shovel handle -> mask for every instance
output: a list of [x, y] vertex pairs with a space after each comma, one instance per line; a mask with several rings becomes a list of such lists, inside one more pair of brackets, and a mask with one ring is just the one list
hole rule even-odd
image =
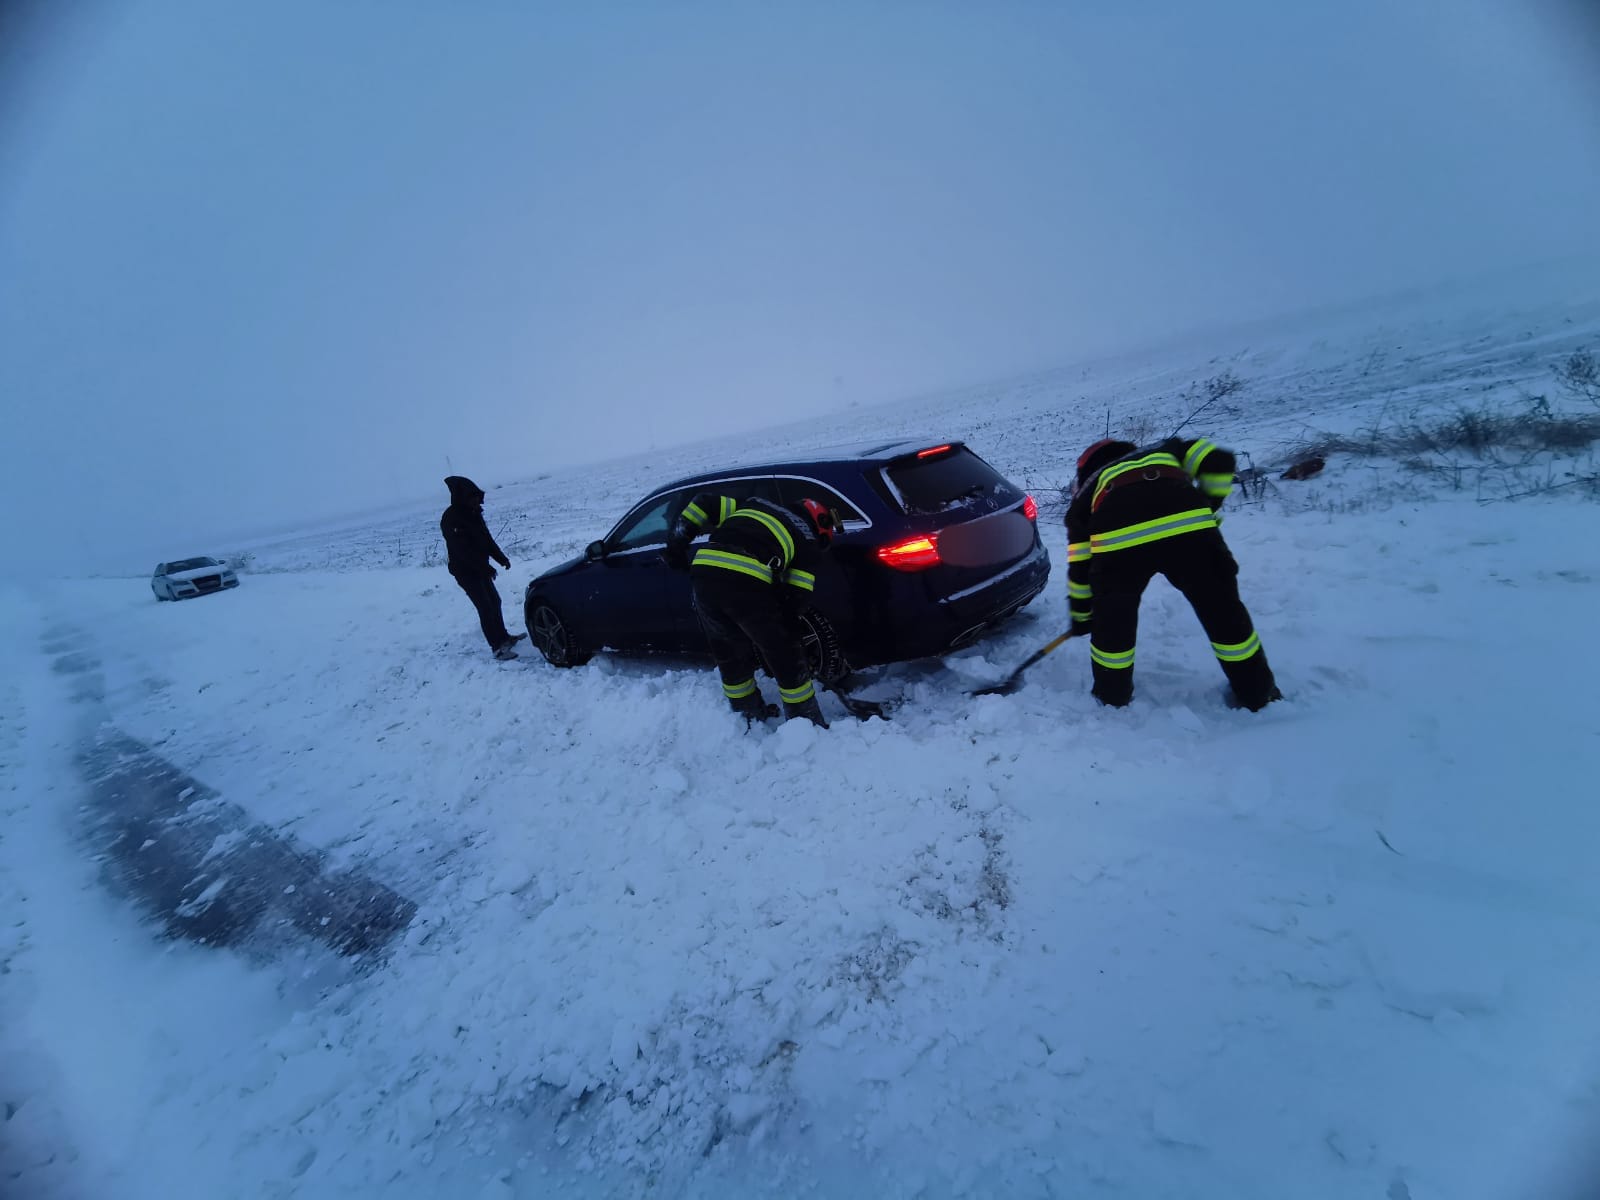
[[1080, 635], [1080, 631], [1076, 627], [1056, 637], [1022, 663], [1013, 673], [1013, 677], [1035, 664], [1052, 652], [1066, 641]]
[[1049, 642], [1026, 661], [1024, 666], [1030, 666], [1036, 663], [1073, 636], [1073, 632], [1069, 630]]
[[1017, 685], [1025, 671], [1038, 662], [1068, 640], [1089, 631], [1075, 626], [1052, 640], [1017, 667], [1002, 683], [978, 690], [974, 695], [1006, 694]]

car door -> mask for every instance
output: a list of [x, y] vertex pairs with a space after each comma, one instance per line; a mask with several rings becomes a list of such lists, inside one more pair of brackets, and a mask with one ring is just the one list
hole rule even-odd
[[[593, 642], [625, 652], [705, 652], [705, 639], [693, 610], [689, 573], [669, 568], [662, 556], [670, 526], [693, 496], [705, 490], [730, 495], [741, 500], [758, 494], [776, 500], [776, 485], [770, 476], [746, 476], [708, 482], [659, 494], [639, 504], [604, 538], [604, 556], [589, 569], [599, 577], [589, 590], [589, 606], [582, 623]], [[708, 535], [700, 535], [695, 544], [703, 544]]]
[[801, 511], [803, 499], [812, 499], [826, 506], [836, 514], [841, 523], [830, 550], [821, 559], [811, 606], [819, 611], [843, 634], [848, 635], [862, 610], [869, 606], [876, 612], [883, 608], [885, 601], [862, 589], [862, 582], [870, 582], [874, 573], [868, 568], [872, 550], [870, 539], [859, 536], [872, 529], [872, 521], [841, 490], [810, 476], [782, 474], [777, 480], [781, 503], [792, 510]]
[[589, 609], [580, 619], [588, 637], [599, 645], [626, 652], [669, 651], [681, 648], [679, 611], [690, 608], [688, 581], [683, 573], [670, 571], [662, 559], [669, 523], [688, 498], [680, 492], [667, 492], [648, 498], [623, 518], [603, 541], [604, 555], [587, 569], [593, 579], [588, 589]]

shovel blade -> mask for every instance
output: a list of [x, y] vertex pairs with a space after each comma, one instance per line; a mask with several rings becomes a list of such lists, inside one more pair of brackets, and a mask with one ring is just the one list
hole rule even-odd
[[1011, 694], [1020, 684], [1025, 672], [1065, 642], [1080, 634], [1074, 630], [1070, 630], [1056, 638], [1027, 659], [1002, 683], [969, 693], [974, 696]]
[[979, 689], [970, 693], [973, 696], [1009, 695], [1016, 691], [1019, 681], [1015, 679], [1009, 679], [999, 684]]
[[889, 720], [887, 711], [882, 703], [853, 697], [836, 688], [826, 688], [840, 701], [850, 715], [859, 720], [866, 720], [876, 717], [883, 720]]

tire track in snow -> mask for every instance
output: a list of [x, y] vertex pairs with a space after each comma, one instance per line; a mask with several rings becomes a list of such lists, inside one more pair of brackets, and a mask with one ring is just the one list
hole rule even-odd
[[85, 836], [113, 885], [173, 935], [214, 947], [255, 943], [294, 931], [350, 956], [375, 954], [411, 923], [417, 904], [359, 871], [330, 869], [327, 853], [281, 835], [251, 818], [248, 812], [109, 723], [100, 661], [72, 629], [56, 626], [46, 631], [42, 644], [57, 673], [68, 677], [72, 698], [90, 709], [92, 727], [75, 756], [90, 797], [83, 812]]

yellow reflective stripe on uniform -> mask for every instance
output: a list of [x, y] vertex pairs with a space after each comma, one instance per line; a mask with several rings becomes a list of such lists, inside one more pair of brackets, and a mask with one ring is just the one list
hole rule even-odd
[[1131, 649], [1124, 652], [1105, 651], [1091, 644], [1090, 654], [1092, 661], [1107, 669], [1131, 669], [1134, 664], [1135, 650]]
[[708, 516], [703, 509], [692, 501], [683, 509], [683, 516], [696, 526], [703, 526]]
[[1097, 503], [1106, 486], [1114, 479], [1131, 471], [1154, 467], [1168, 466], [1174, 468], [1183, 469], [1178, 459], [1169, 453], [1157, 451], [1129, 461], [1116, 463], [1101, 472], [1090, 504]]
[[1092, 585], [1085, 583], [1078, 583], [1069, 581], [1067, 585], [1067, 594], [1070, 599], [1087, 599], [1092, 597]]
[[1194, 531], [1216, 527], [1215, 514], [1208, 508], [1200, 508], [1090, 536], [1093, 553], [1104, 553], [1127, 548]]
[[1206, 439], [1201, 439], [1196, 441], [1186, 453], [1181, 465], [1184, 471], [1192, 477], [1198, 475], [1200, 465], [1204, 458], [1218, 448], [1216, 444]]
[[1262, 649], [1258, 633], [1252, 632], [1250, 636], [1240, 643], [1228, 644], [1211, 643], [1214, 652], [1219, 660], [1226, 662], [1239, 662], [1249, 658]]
[[1068, 563], [1088, 560], [1091, 556], [1091, 547], [1089, 541], [1081, 541], [1068, 544]]
[[785, 704], [798, 704], [813, 698], [815, 694], [813, 682], [808, 680], [799, 686], [791, 689], [779, 687], [780, 697]]
[[728, 496], [719, 496], [719, 523], [724, 522], [730, 518], [737, 509], [737, 501]]
[[740, 699], [755, 693], [758, 688], [753, 676], [742, 683], [730, 684], [724, 682], [722, 687], [726, 697], [730, 699]]
[[1198, 476], [1198, 481], [1202, 490], [1207, 496], [1215, 498], [1225, 498], [1232, 492], [1235, 476], [1231, 473], [1206, 473]]
[[1075, 608], [1069, 608], [1069, 615], [1074, 622], [1080, 623], [1088, 621], [1092, 618], [1092, 610], [1083, 610]]
[[772, 581], [772, 571], [767, 564], [744, 555], [708, 547], [704, 547], [697, 551], [692, 561], [693, 566], [714, 566], [742, 573], [768, 583]]
[[814, 591], [815, 578], [812, 573], [796, 569], [792, 569], [787, 572], [787, 582], [794, 586], [803, 590]]
[[778, 517], [755, 509], [741, 508], [735, 511], [734, 516], [754, 519], [767, 528], [778, 542], [784, 563], [791, 561], [794, 555], [794, 544], [791, 532]]

